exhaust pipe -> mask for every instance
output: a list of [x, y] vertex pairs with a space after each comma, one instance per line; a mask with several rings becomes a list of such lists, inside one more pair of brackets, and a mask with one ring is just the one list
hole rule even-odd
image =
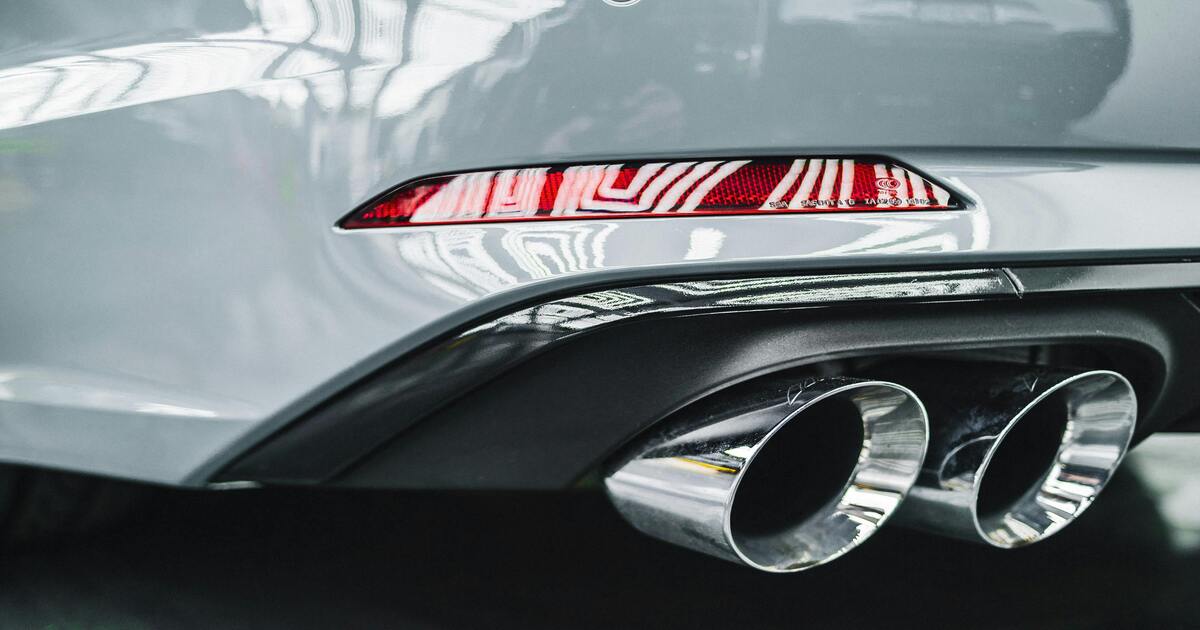
[[1133, 433], [1137, 414], [1135, 393], [1129, 382], [1117, 372], [1100, 370], [1077, 373], [995, 364], [920, 364], [905, 369], [909, 382], [927, 404], [931, 421], [931, 439], [923, 470], [905, 505], [899, 510], [897, 521], [921, 529], [1008, 549], [1040, 541], [1067, 526], [1093, 502], [1123, 458]]
[[896, 510], [917, 477], [928, 441], [927, 417], [921, 402], [906, 388], [887, 382], [837, 378], [799, 383], [792, 381], [757, 382], [725, 390], [694, 404], [658, 432], [636, 444], [604, 480], [608, 495], [619, 512], [636, 528], [654, 537], [768, 572], [795, 572], [831, 561], [863, 542]]

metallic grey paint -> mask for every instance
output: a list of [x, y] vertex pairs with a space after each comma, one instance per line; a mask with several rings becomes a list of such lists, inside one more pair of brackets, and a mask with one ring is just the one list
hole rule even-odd
[[[1200, 179], [1197, 81], [1187, 80], [1200, 48], [1190, 29], [1200, 7], [1082, 0], [1015, 3], [943, 2], [855, 3], [828, 15], [823, 3], [647, 0], [623, 9], [588, 0], [394, 2], [337, 0], [188, 1], [44, 2], [0, 6], [0, 404], [0, 458], [173, 483], [200, 483], [208, 471], [342, 386], [439, 333], [542, 293], [628, 279], [769, 270], [1195, 255], [1200, 242], [1190, 191]], [[330, 227], [351, 208], [399, 181], [434, 172], [565, 160], [708, 154], [759, 155], [817, 151], [892, 155], [943, 181], [977, 203], [969, 212], [887, 216], [850, 215], [596, 222], [342, 234]]]

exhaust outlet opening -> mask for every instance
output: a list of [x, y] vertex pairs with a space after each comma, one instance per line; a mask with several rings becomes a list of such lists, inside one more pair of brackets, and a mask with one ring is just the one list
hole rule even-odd
[[982, 521], [1000, 518], [1032, 490], [1041, 485], [1056, 461], [1067, 426], [1068, 412], [1065, 392], [1059, 391], [1052, 396], [1036, 405], [1017, 421], [995, 446], [980, 485], [976, 506], [976, 511]]
[[1071, 371], [1059, 368], [1011, 363], [943, 361], [912, 361], [892, 366], [890, 373], [902, 375], [928, 405], [931, 431], [928, 456], [921, 474], [898, 515], [898, 522], [931, 532], [1005, 548], [1016, 548], [1037, 542], [1067, 527], [1095, 500], [1123, 458], [1137, 423], [1137, 400], [1133, 386], [1121, 375], [1109, 370]]
[[977, 532], [990, 544], [1004, 548], [1021, 547], [1053, 535], [1071, 523], [1095, 500], [1123, 458], [1132, 437], [1136, 419], [1136, 396], [1130, 383], [1119, 374], [1108, 371], [1092, 371], [1070, 377], [1049, 388], [1019, 413], [997, 439], [980, 469], [978, 490], [974, 507]]
[[929, 439], [926, 410], [911, 391], [891, 383], [837, 377], [800, 384], [781, 380], [757, 382], [718, 393], [666, 422], [662, 430], [639, 441], [605, 477], [605, 487], [616, 509], [636, 528], [654, 537], [768, 572], [795, 572], [829, 562], [861, 544], [893, 514], [917, 478]]
[[864, 422], [857, 407], [848, 400], [835, 397], [820, 401], [804, 413], [792, 418], [769, 439], [744, 471], [744, 475], [737, 487], [730, 513], [731, 540], [745, 556], [761, 565], [776, 565], [784, 561], [789, 537], [811, 517], [839, 499], [844, 492], [864, 451]]

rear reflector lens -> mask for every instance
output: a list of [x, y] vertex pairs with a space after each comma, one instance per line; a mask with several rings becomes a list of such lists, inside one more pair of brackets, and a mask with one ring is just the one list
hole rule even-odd
[[342, 228], [351, 229], [510, 221], [681, 216], [958, 209], [963, 206], [950, 192], [908, 169], [888, 162], [842, 158], [771, 159], [667, 161], [559, 166], [480, 171], [432, 177], [409, 182], [360, 208], [340, 223]]

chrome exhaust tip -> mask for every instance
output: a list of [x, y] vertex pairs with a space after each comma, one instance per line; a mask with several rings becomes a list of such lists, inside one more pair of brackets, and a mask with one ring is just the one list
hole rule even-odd
[[911, 391], [894, 383], [838, 378], [804, 383], [780, 382], [734, 387], [693, 405], [658, 432], [640, 441], [605, 478], [606, 491], [618, 511], [636, 528], [654, 537], [768, 572], [795, 572], [829, 562], [862, 543], [891, 516], [917, 478], [929, 438], [925, 408]]
[[[927, 384], [916, 388], [929, 406], [932, 434], [925, 466], [897, 520], [922, 529], [1004, 548], [1022, 547], [1049, 537], [1073, 522], [1097, 497], [1125, 455], [1135, 428], [1137, 412], [1136, 395], [1128, 380], [1116, 372], [1100, 370], [1077, 373], [1016, 368], [1005, 366], [971, 365], [957, 369], [950, 367], [911, 371]], [[966, 376], [978, 379], [966, 387], [947, 391], [947, 387]]]

